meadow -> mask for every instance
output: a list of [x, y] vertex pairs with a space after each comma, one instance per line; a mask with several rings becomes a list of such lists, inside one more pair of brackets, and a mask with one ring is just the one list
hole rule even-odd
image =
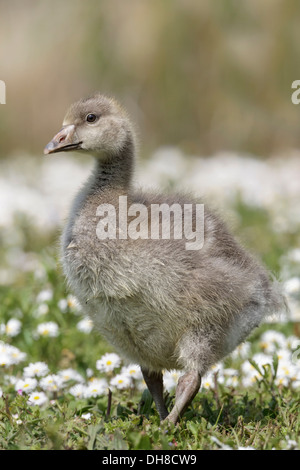
[[[136, 364], [126, 364], [101, 337], [84, 315], [75, 295], [67, 290], [59, 262], [58, 241], [65, 210], [76, 187], [89, 171], [89, 165], [63, 157], [41, 163], [29, 158], [22, 171], [14, 171], [19, 164], [17, 160], [1, 162], [1, 197], [4, 202], [0, 220], [1, 230], [0, 313], [0, 449], [18, 450], [39, 449], [75, 450], [112, 449], [212, 450], [223, 449], [300, 449], [299, 391], [300, 387], [300, 216], [296, 207], [300, 191], [297, 176], [299, 157], [264, 161], [232, 155], [215, 156], [210, 159], [188, 158], [175, 149], [160, 149], [148, 162], [141, 162], [136, 178], [142, 185], [147, 181], [166, 187], [189, 184], [191, 190], [201, 189], [219, 210], [245, 245], [260, 257], [274, 275], [282, 279], [290, 311], [279, 318], [269, 318], [230, 356], [217, 365], [203, 378], [201, 388], [193, 403], [177, 426], [162, 424]], [[179, 371], [166, 371], [164, 376], [167, 404], [172, 404]]]

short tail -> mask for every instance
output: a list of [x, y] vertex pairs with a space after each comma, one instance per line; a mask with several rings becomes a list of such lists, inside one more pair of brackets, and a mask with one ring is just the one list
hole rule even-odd
[[272, 282], [271, 280], [267, 304], [266, 313], [266, 317], [273, 321], [279, 321], [285, 319], [289, 317], [290, 311], [286, 295], [285, 296], [284, 290], [283, 283], [276, 278], [274, 274], [271, 274]]

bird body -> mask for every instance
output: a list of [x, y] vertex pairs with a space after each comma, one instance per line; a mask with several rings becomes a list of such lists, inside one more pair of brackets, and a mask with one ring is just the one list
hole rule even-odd
[[[150, 207], [164, 203], [169, 207], [176, 203], [183, 209], [186, 204], [196, 205], [199, 201], [184, 194], [170, 194], [146, 193], [133, 189], [132, 176], [135, 160], [135, 136], [128, 116], [116, 102], [101, 95], [97, 94], [73, 105], [68, 112], [62, 129], [46, 147], [45, 153], [76, 149], [92, 153], [96, 161], [93, 173], [75, 198], [62, 238], [62, 261], [65, 274], [70, 287], [102, 335], [129, 361], [140, 365], [161, 417], [175, 423], [200, 387], [200, 377], [215, 363], [233, 350], [261, 322], [265, 315], [278, 311], [282, 304], [282, 298], [276, 284], [271, 284], [267, 271], [235, 240], [219, 217], [204, 206], [203, 246], [197, 250], [186, 250], [186, 238], [174, 236], [176, 224], [175, 216], [170, 218], [170, 239], [151, 239], [150, 234], [151, 216]], [[174, 409], [168, 413], [163, 402], [162, 389], [162, 370], [183, 369], [186, 373], [178, 385]], [[134, 218], [132, 212], [126, 219], [126, 237], [121, 223], [120, 198], [125, 198], [129, 206], [138, 208], [141, 204], [148, 210], [139, 216], [139, 227], [146, 226], [146, 236], [129, 237], [127, 232]], [[113, 207], [115, 211], [115, 238], [98, 238], [99, 208]], [[194, 211], [191, 220], [195, 228]]]

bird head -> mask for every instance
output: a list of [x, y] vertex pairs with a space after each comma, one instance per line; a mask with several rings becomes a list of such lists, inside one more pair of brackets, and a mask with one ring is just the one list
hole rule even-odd
[[114, 100], [98, 93], [92, 96], [78, 101], [69, 108], [63, 121], [63, 125], [61, 129], [46, 146], [44, 150], [45, 155], [51, 154], [64, 151], [72, 151], [77, 150], [89, 152], [100, 157], [104, 155], [117, 153], [124, 148], [128, 140], [129, 135], [132, 135], [132, 130], [130, 122], [126, 113], [120, 105]]

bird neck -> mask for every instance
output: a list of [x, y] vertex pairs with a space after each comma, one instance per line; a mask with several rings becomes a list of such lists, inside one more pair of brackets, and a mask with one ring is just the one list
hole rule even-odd
[[106, 189], [112, 189], [117, 190], [123, 193], [129, 190], [131, 182], [134, 163], [135, 148], [133, 139], [130, 136], [123, 147], [118, 153], [110, 154], [96, 158], [96, 164], [94, 174], [94, 183], [96, 187], [102, 190]]

